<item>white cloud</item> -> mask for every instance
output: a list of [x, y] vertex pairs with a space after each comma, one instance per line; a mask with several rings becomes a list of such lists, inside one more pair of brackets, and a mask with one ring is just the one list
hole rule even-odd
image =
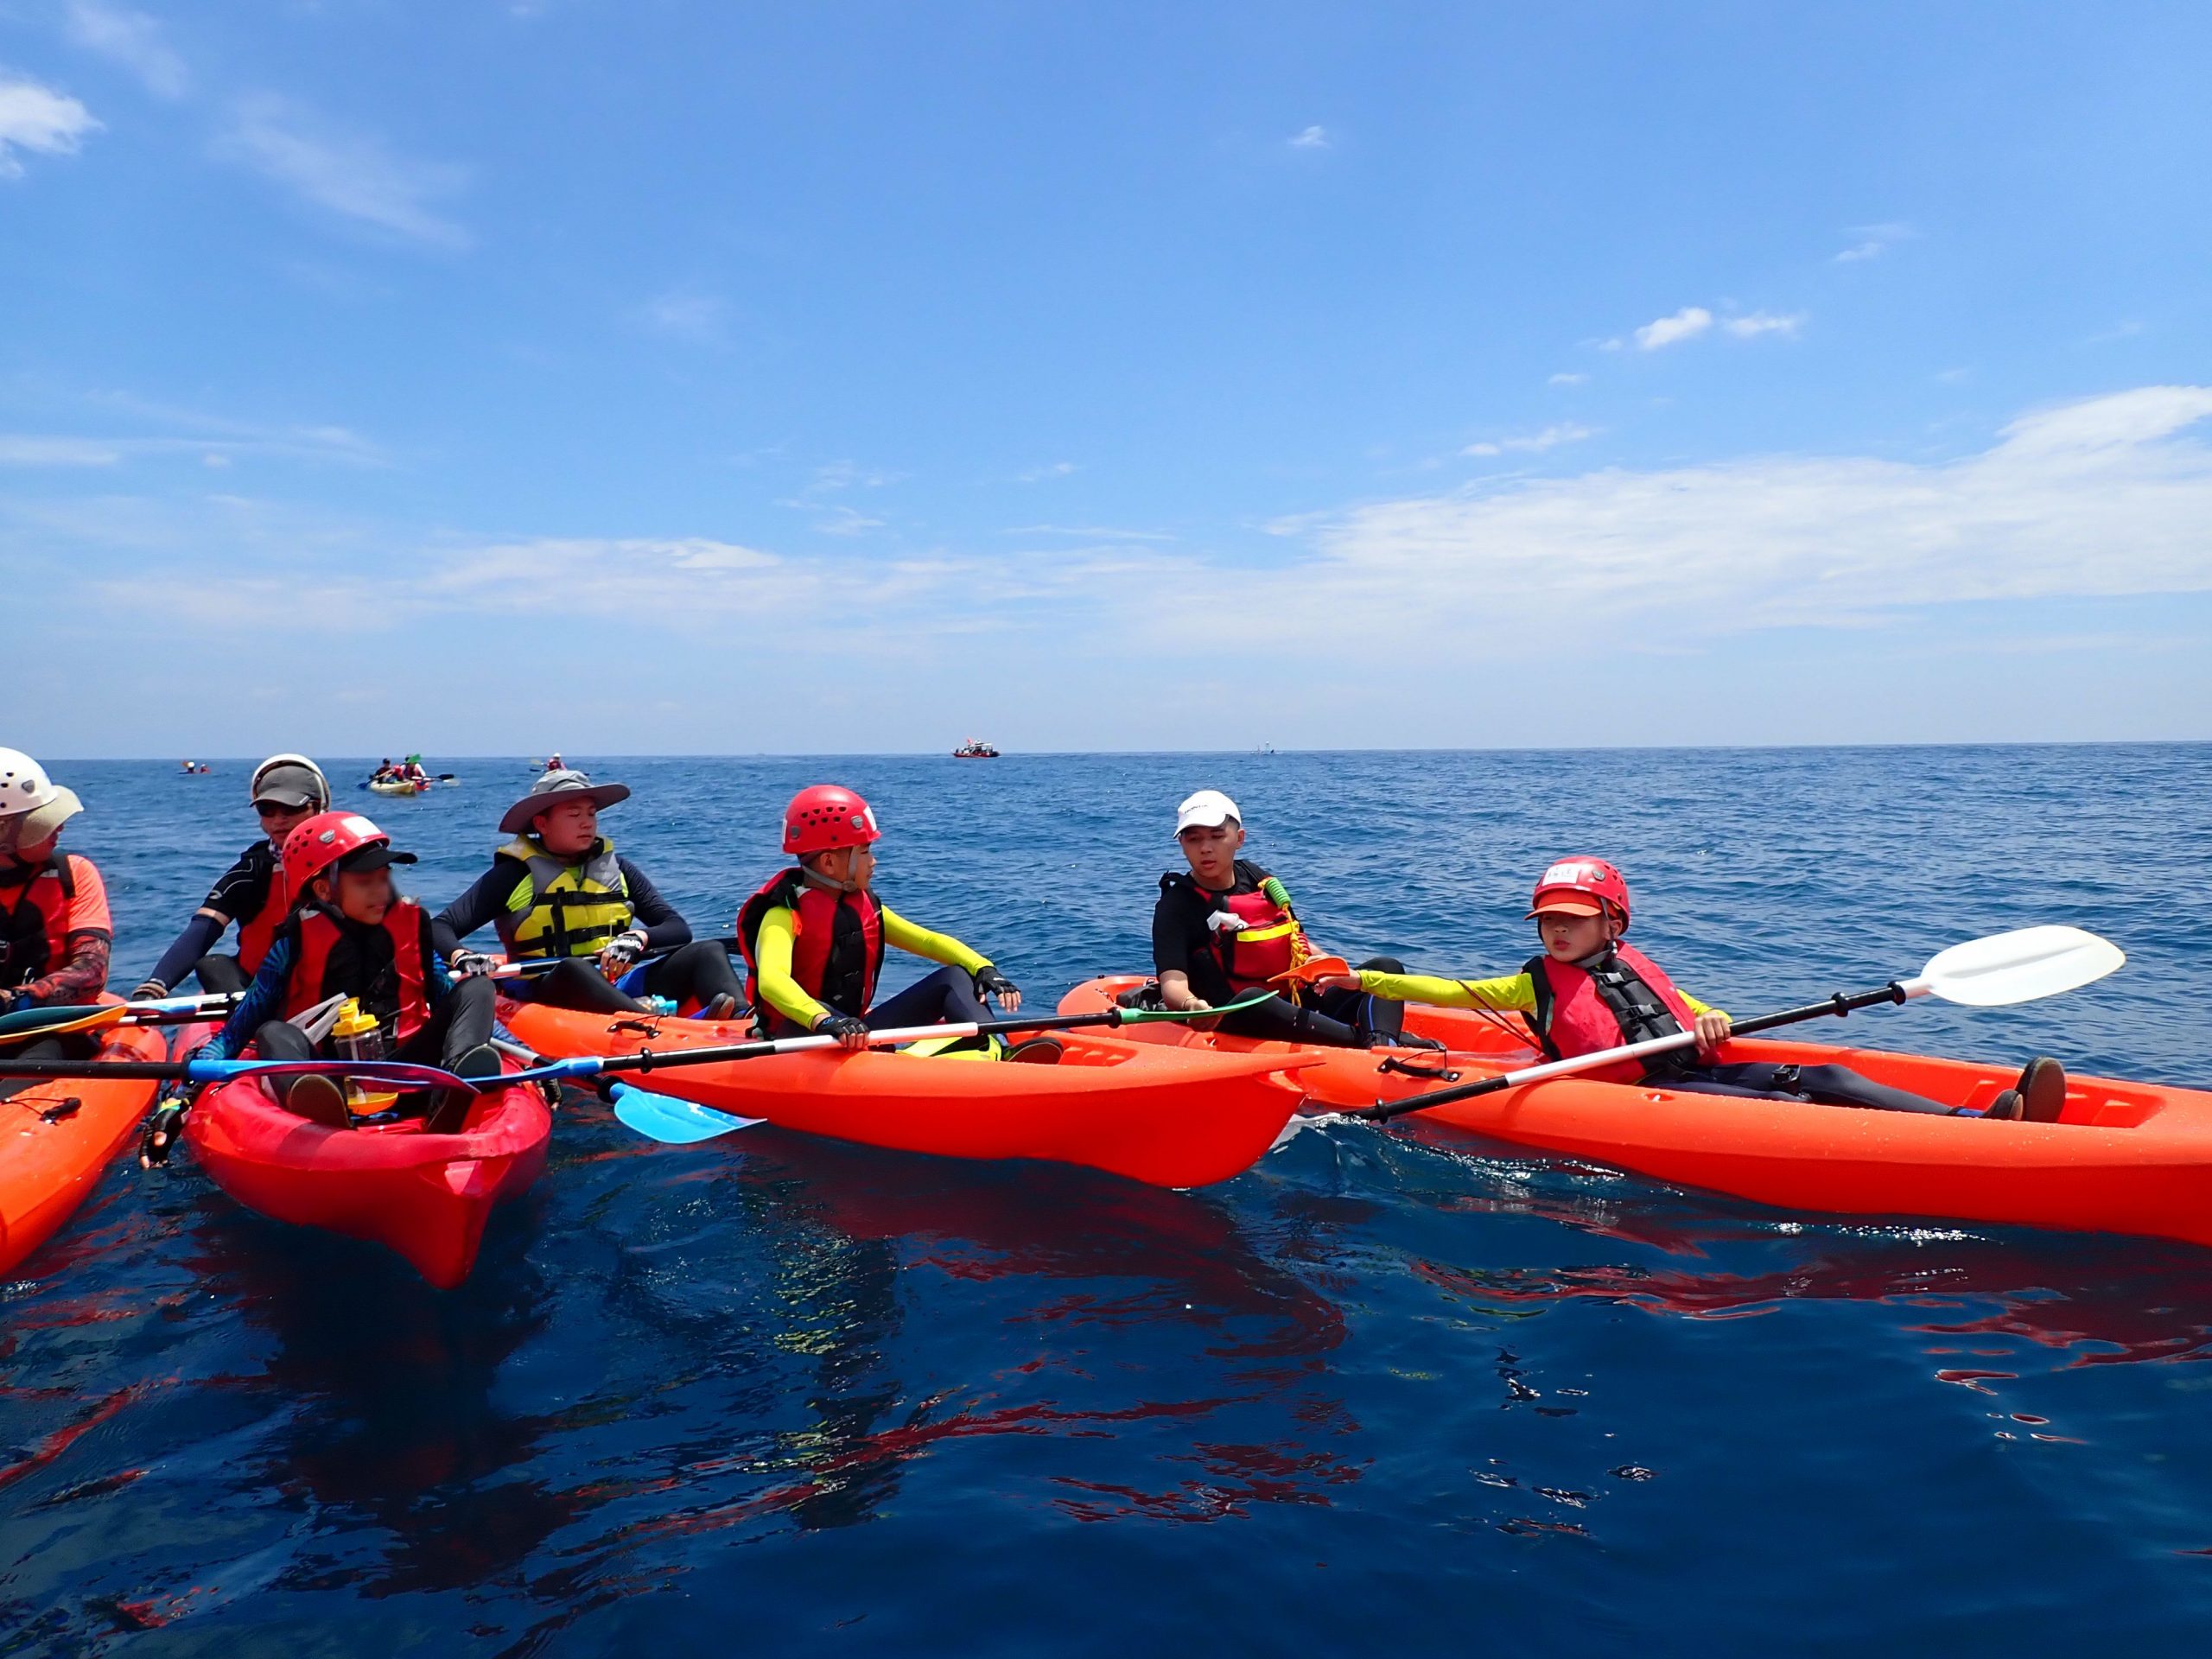
[[1727, 334], [1738, 338], [1747, 339], [1771, 334], [1789, 337], [1796, 334], [1804, 320], [1802, 314], [1780, 315], [1761, 311], [1725, 319], [1720, 325]]
[[1027, 469], [1015, 475], [1015, 481], [1022, 483], [1033, 483], [1071, 475], [1080, 469], [1077, 463], [1064, 460]]
[[1562, 372], [1549, 376], [1548, 384], [1556, 386], [1573, 386], [1586, 384], [1590, 377], [1586, 373]]
[[1290, 148], [1307, 150], [1325, 149], [1332, 147], [1332, 137], [1325, 128], [1316, 124], [1306, 127], [1286, 141]]
[[1639, 350], [1649, 352], [1695, 337], [1710, 328], [1713, 321], [1713, 313], [1703, 307], [1691, 306], [1635, 329], [1634, 337]]
[[239, 105], [232, 124], [215, 145], [218, 156], [243, 164], [290, 189], [307, 202], [345, 219], [411, 241], [451, 248], [466, 247], [471, 239], [461, 226], [434, 211], [431, 203], [458, 193], [465, 181], [463, 170], [446, 164], [419, 162], [397, 156], [374, 136], [337, 132], [285, 100], [261, 95]]
[[1850, 234], [1857, 239], [1834, 257], [1837, 263], [1861, 262], [1878, 257], [1900, 242], [1909, 239], [1915, 234], [1909, 226], [1900, 223], [1886, 223], [1853, 227]]
[[1951, 461], [1924, 465], [1876, 457], [1771, 455], [1658, 471], [1606, 469], [1567, 478], [1481, 483], [1454, 493], [1370, 504], [1274, 526], [1308, 550], [1287, 564], [1240, 576], [1248, 597], [1278, 633], [1360, 660], [1402, 662], [1413, 649], [1465, 652], [1465, 619], [1479, 615], [1491, 652], [1510, 657], [1545, 618], [1573, 614], [1614, 639], [1665, 638], [1687, 648], [1732, 630], [1871, 626], [1910, 607], [1963, 603], [2212, 592], [2212, 447], [2185, 429], [2212, 416], [2212, 386], [2152, 386], [2036, 411], [2012, 423], [1986, 449]]
[[1563, 444], [1580, 442], [1596, 435], [1596, 429], [1572, 423], [1553, 423], [1535, 433], [1471, 444], [1460, 453], [1471, 457], [1492, 457], [1509, 453], [1539, 453]]
[[81, 46], [127, 67], [153, 94], [168, 99], [181, 98], [190, 87], [190, 73], [183, 59], [162, 40], [160, 23], [143, 12], [107, 6], [97, 0], [69, 0], [66, 16], [70, 37]]
[[122, 459], [121, 451], [114, 445], [99, 440], [53, 435], [0, 434], [0, 466], [28, 467], [72, 467], [113, 466]]
[[633, 314], [635, 321], [652, 332], [697, 345], [718, 345], [724, 342], [728, 306], [721, 298], [700, 290], [679, 287], [654, 296]]
[[193, 429], [175, 435], [106, 436], [60, 434], [0, 433], [0, 467], [30, 468], [112, 467], [130, 461], [188, 455], [200, 458], [209, 466], [229, 466], [235, 459], [256, 457], [373, 467], [386, 464], [387, 457], [379, 447], [341, 427], [257, 427], [249, 423], [200, 418], [182, 423]]
[[13, 151], [65, 156], [77, 151], [85, 135], [100, 130], [102, 125], [79, 100], [30, 79], [0, 73], [0, 179], [20, 177], [23, 168]]

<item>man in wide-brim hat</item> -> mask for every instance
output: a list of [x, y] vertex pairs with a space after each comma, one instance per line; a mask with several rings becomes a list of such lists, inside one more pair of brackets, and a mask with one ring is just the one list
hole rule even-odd
[[512, 983], [518, 993], [552, 1005], [613, 1013], [645, 1011], [639, 995], [664, 996], [709, 1019], [733, 1019], [743, 1007], [742, 991], [725, 950], [717, 941], [694, 942], [690, 925], [630, 859], [620, 856], [599, 830], [598, 812], [630, 797], [631, 790], [621, 783], [595, 784], [580, 769], [564, 768], [543, 773], [501, 818], [500, 831], [514, 838], [497, 849], [490, 870], [435, 919], [435, 946], [456, 974], [484, 973], [494, 964], [490, 957], [465, 949], [461, 941], [488, 923], [496, 927], [508, 960], [556, 960], [559, 965]]

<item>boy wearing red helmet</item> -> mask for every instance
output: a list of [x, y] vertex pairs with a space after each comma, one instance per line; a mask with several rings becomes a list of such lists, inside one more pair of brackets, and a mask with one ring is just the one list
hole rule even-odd
[[1595, 1069], [1586, 1075], [1597, 1079], [1688, 1092], [1801, 1101], [1864, 1109], [2056, 1122], [2064, 1103], [2065, 1077], [2056, 1060], [2038, 1057], [2024, 1068], [2016, 1089], [2005, 1091], [1981, 1114], [1873, 1082], [1843, 1065], [1718, 1062], [1715, 1053], [1730, 1035], [1730, 1017], [1677, 989], [1658, 965], [1623, 941], [1631, 916], [1630, 889], [1618, 869], [1603, 860], [1577, 856], [1554, 861], [1537, 883], [1528, 919], [1536, 920], [1544, 950], [1511, 977], [1472, 982], [1367, 973], [1323, 982], [1357, 985], [1375, 995], [1442, 1006], [1498, 1009], [1523, 1014], [1548, 1058], [1557, 1060], [1689, 1031], [1696, 1039], [1696, 1057], [1680, 1050]]
[[[887, 908], [870, 891], [880, 830], [872, 810], [858, 794], [836, 785], [815, 785], [795, 796], [785, 814], [783, 846], [798, 862], [766, 882], [741, 908], [736, 931], [749, 972], [747, 992], [766, 1037], [815, 1032], [835, 1036], [848, 1048], [864, 1048], [869, 1030], [987, 1020], [986, 995], [1010, 1013], [1020, 1007], [1020, 992], [986, 958], [957, 939], [918, 927]], [[873, 1001], [886, 947], [894, 947], [946, 965], [878, 1005]]]
[[[466, 1078], [493, 1076], [500, 1070], [492, 1036], [497, 995], [489, 979], [452, 980], [432, 945], [430, 916], [420, 905], [395, 893], [391, 866], [417, 861], [414, 855], [394, 850], [385, 832], [359, 813], [324, 812], [299, 825], [285, 841], [282, 870], [291, 907], [245, 995], [217, 1036], [196, 1052], [200, 1058], [229, 1058], [251, 1040], [265, 1060], [316, 1058], [314, 1044], [291, 1020], [334, 995], [350, 996], [384, 1028], [391, 1058], [442, 1066]], [[310, 1075], [291, 1080], [284, 1102], [293, 1111], [331, 1128], [350, 1123], [341, 1090], [328, 1077]], [[431, 1128], [459, 1128], [432, 1113]], [[466, 1109], [467, 1096], [454, 1096], [444, 1104]]]

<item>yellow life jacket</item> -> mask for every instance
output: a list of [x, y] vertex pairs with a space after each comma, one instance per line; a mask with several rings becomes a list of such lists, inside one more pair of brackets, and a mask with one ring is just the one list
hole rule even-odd
[[525, 864], [526, 874], [507, 897], [505, 912], [494, 923], [509, 959], [594, 956], [635, 918], [624, 876], [610, 841], [602, 837], [581, 863], [554, 857], [535, 839], [524, 835], [499, 849], [499, 854]]

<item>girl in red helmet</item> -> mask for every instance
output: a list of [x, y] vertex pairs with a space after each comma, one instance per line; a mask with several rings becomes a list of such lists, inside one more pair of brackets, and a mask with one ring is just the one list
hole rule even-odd
[[[429, 912], [395, 891], [391, 867], [416, 861], [365, 816], [327, 811], [305, 821], [288, 836], [283, 850], [283, 875], [292, 906], [245, 994], [221, 1031], [196, 1054], [211, 1059], [234, 1057], [250, 1040], [267, 1060], [317, 1058], [314, 1045], [292, 1019], [338, 994], [352, 997], [384, 1027], [389, 1058], [442, 1066], [464, 1077], [489, 1077], [500, 1070], [497, 1053], [490, 1046], [497, 995], [489, 979], [452, 980], [433, 947]], [[350, 1124], [342, 1091], [329, 1077], [309, 1076], [290, 1080], [284, 1103], [302, 1116], [337, 1128]], [[440, 1108], [465, 1109], [467, 1096], [454, 1095]], [[433, 1114], [430, 1128], [459, 1128]]]
[[1732, 1029], [1728, 1015], [1677, 989], [1658, 965], [1624, 941], [1631, 914], [1629, 888], [1619, 871], [1604, 860], [1577, 856], [1557, 861], [1539, 879], [1528, 918], [1536, 922], [1544, 950], [1513, 976], [1477, 982], [1366, 972], [1323, 982], [1329, 986], [1357, 986], [1374, 995], [1441, 1006], [1508, 1010], [1523, 1014], [1548, 1057], [1558, 1060], [1688, 1031], [1696, 1036], [1695, 1055], [1681, 1049], [1597, 1069], [1587, 1075], [1597, 1079], [1688, 1092], [1800, 1101], [1866, 1109], [2056, 1122], [2064, 1103], [2065, 1077], [2056, 1060], [2039, 1057], [2028, 1064], [2016, 1089], [2005, 1091], [1981, 1114], [1878, 1084], [1842, 1065], [1720, 1062], [1716, 1056]]
[[[956, 939], [920, 928], [890, 911], [870, 891], [880, 833], [873, 811], [858, 794], [836, 785], [817, 785], [798, 792], [784, 815], [784, 851], [797, 861], [764, 883], [741, 909], [736, 931], [749, 972], [747, 991], [766, 1036], [817, 1032], [836, 1036], [849, 1048], [863, 1047], [869, 1030], [988, 1019], [987, 995], [1009, 1013], [1020, 1005], [1020, 991], [985, 957]], [[887, 945], [945, 965], [880, 1004], [873, 999]]]

